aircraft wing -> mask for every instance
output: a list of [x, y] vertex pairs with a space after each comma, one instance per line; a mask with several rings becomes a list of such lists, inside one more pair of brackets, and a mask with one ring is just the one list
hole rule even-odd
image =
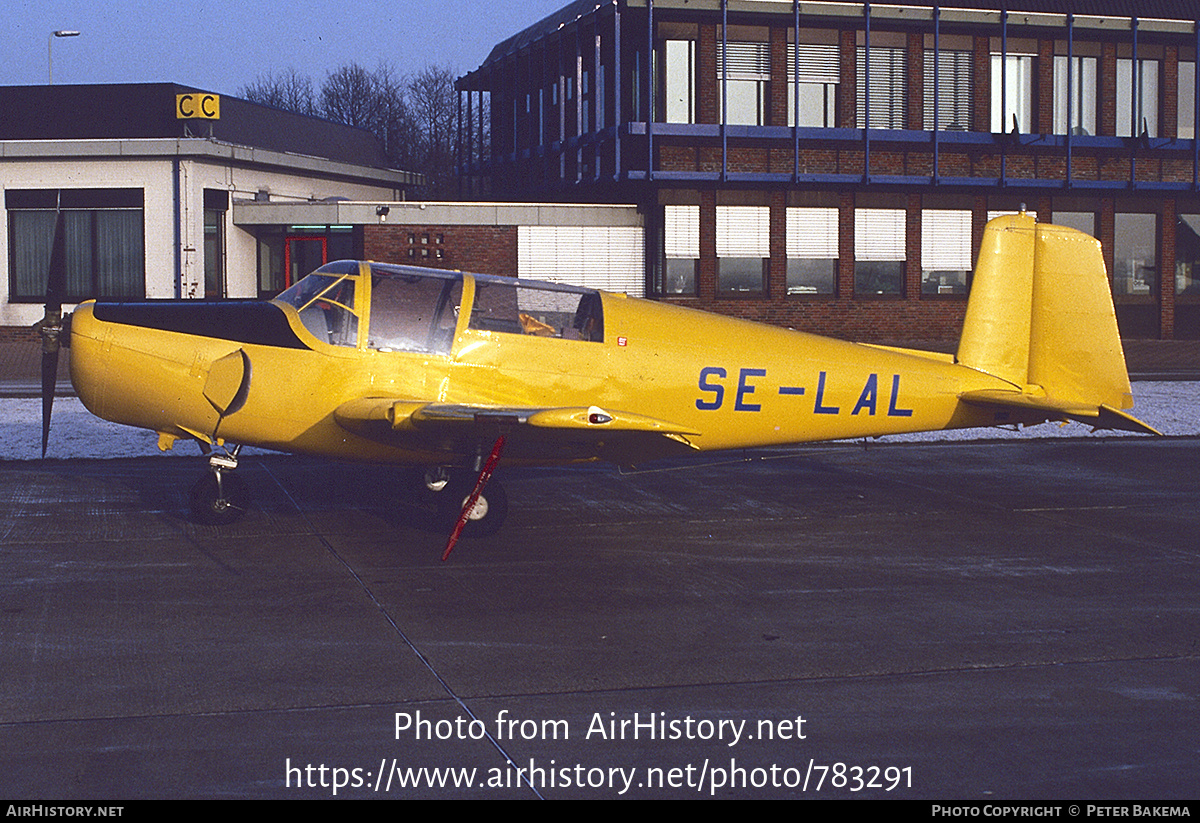
[[588, 407], [506, 407], [460, 404], [443, 404], [392, 398], [361, 398], [343, 404], [333, 414], [341, 427], [375, 441], [399, 447], [444, 452], [454, 455], [472, 454], [479, 442], [493, 439], [502, 432], [507, 436], [505, 460], [555, 460], [572, 461], [602, 459], [626, 465], [663, 457], [682, 456], [699, 448], [689, 440], [701, 432], [665, 421], [630, 412]]
[[1093, 405], [1060, 400], [1015, 390], [988, 390], [967, 391], [959, 395], [961, 400], [972, 405], [991, 407], [1000, 407], [1014, 410], [1044, 414], [1046, 419], [1070, 419], [1090, 425], [1098, 429], [1115, 429], [1162, 436], [1161, 432], [1123, 411], [1105, 404]]

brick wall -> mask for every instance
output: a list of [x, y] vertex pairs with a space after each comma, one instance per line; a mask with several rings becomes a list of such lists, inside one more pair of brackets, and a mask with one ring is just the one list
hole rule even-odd
[[492, 226], [381, 225], [363, 227], [364, 257], [381, 262], [426, 266], [509, 276], [517, 276], [517, 228], [513, 226]]
[[776, 300], [694, 299], [688, 300], [671, 298], [664, 301], [713, 312], [853, 341], [868, 342], [886, 342], [918, 339], [932, 341], [953, 341], [959, 339], [967, 301], [961, 299], [901, 300], [888, 299], [852, 300], [799, 296]]

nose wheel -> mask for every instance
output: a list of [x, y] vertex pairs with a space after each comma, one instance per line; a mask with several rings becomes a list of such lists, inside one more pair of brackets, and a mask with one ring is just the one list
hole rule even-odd
[[190, 493], [190, 507], [193, 517], [197, 522], [208, 525], [225, 525], [236, 521], [246, 513], [249, 499], [248, 488], [243, 480], [232, 473], [237, 465], [237, 454], [241, 447], [235, 447], [231, 453], [209, 456], [209, 470], [193, 486]]

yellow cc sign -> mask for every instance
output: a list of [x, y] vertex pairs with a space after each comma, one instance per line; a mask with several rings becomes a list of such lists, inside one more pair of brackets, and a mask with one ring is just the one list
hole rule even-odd
[[213, 120], [220, 119], [220, 99], [218, 94], [196, 92], [176, 95], [176, 119], [208, 119]]

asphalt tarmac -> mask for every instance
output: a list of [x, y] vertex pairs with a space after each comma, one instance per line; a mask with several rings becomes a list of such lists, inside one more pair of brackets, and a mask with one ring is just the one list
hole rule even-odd
[[438, 561], [446, 538], [396, 471], [283, 456], [253, 456], [239, 470], [256, 495], [255, 509], [232, 527], [199, 526], [186, 519], [186, 496], [201, 461], [141, 459], [0, 462], [0, 797], [42, 799], [420, 797], [434, 798], [833, 797], [1029, 800], [1195, 799], [1200, 783], [1199, 438], [1091, 439], [1005, 443], [837, 445], [724, 457], [625, 477], [610, 468], [500, 471], [512, 503], [509, 521], [496, 537], [461, 542], [447, 563]]

